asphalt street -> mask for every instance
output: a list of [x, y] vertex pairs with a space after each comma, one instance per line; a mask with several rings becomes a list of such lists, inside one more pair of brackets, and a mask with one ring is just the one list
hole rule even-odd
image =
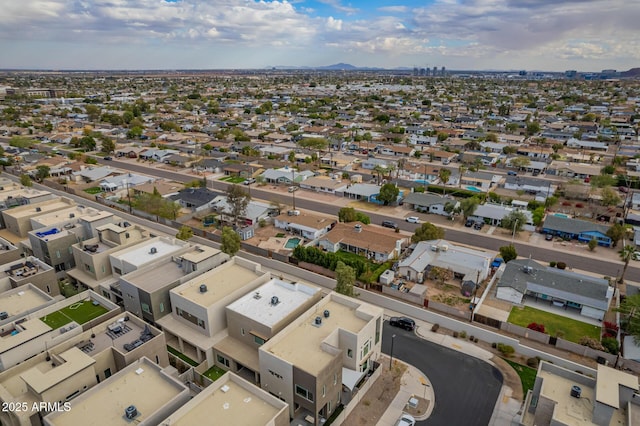
[[490, 420], [501, 389], [503, 378], [499, 370], [484, 361], [422, 339], [413, 333], [390, 326], [385, 322], [383, 333], [382, 351], [389, 356], [391, 349], [392, 334], [396, 336], [393, 340], [393, 357], [408, 363], [424, 373], [431, 383], [435, 396], [434, 409], [429, 419], [416, 423], [420, 425], [441, 426], [463, 425], [468, 426], [487, 426]]

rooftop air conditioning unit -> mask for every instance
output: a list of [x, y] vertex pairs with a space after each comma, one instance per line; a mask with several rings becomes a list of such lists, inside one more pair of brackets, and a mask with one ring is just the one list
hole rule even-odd
[[319, 326], [320, 325], [322, 324], [322, 317], [318, 316], [317, 316], [314, 321], [314, 324]]
[[274, 306], [278, 304], [279, 302], [279, 300], [277, 296], [272, 296], [270, 302], [271, 305]]
[[330, 316], [330, 311], [328, 310], [324, 310], [323, 314], [324, 318], [329, 318]]
[[129, 405], [125, 410], [125, 417], [130, 420], [134, 419], [138, 414], [137, 408], [133, 405]]
[[41, 207], [36, 207], [35, 210], [37, 212], [41, 212], [42, 211]]
[[575, 398], [580, 398], [581, 396], [581, 389], [579, 386], [575, 385], [574, 384], [571, 388], [570, 395], [571, 396]]
[[204, 293], [207, 292], [207, 286], [205, 284], [201, 284], [199, 288], [200, 293]]
[[69, 218], [75, 218], [75, 214], [74, 213], [70, 213], [69, 216]]
[[533, 268], [530, 266], [524, 266], [523, 271], [523, 272], [527, 274], [531, 274], [533, 272]]
[[151, 247], [150, 250], [150, 254], [156, 254], [157, 252], [157, 248], [155, 247]]

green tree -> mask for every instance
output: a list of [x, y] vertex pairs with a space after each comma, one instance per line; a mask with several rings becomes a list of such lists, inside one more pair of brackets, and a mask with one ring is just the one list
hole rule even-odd
[[523, 156], [519, 156], [510, 160], [510, 165], [515, 168], [520, 169], [528, 167], [531, 163], [531, 161], [529, 157]]
[[544, 219], [545, 213], [545, 208], [543, 207], [537, 207], [532, 213], [532, 219], [535, 226], [540, 226], [542, 223]]
[[523, 211], [518, 210], [514, 210], [501, 219], [501, 226], [506, 229], [510, 230], [516, 233], [520, 232], [523, 228], [527, 221], [527, 217]]
[[176, 234], [176, 238], [182, 240], [186, 241], [190, 239], [193, 235], [193, 231], [190, 226], [182, 225], [184, 226], [180, 227], [178, 233]]
[[616, 185], [617, 184], [617, 180], [614, 176], [608, 175], [595, 175], [590, 178], [590, 183], [592, 187], [596, 187], [601, 188], [609, 186]]
[[340, 222], [342, 222], [347, 223], [356, 221], [356, 212], [354, 208], [352, 207], [344, 207], [339, 210], [338, 214], [338, 218]]
[[640, 343], [640, 293], [635, 293], [624, 298], [621, 302], [619, 308], [614, 310], [621, 313], [621, 328], [628, 334], [634, 336], [634, 340], [636, 344]]
[[517, 259], [518, 255], [516, 250], [514, 246], [511, 244], [507, 246], [503, 246], [499, 248], [500, 255], [504, 261], [506, 263], [512, 260]]
[[598, 244], [596, 239], [594, 238], [593, 238], [589, 241], [588, 246], [588, 247], [590, 251], [594, 251]]
[[50, 176], [50, 167], [45, 165], [40, 165], [36, 167], [36, 177], [37, 181], [41, 182], [45, 179]]
[[246, 214], [246, 210], [250, 200], [251, 199], [248, 193], [239, 186], [234, 184], [228, 187], [226, 193], [227, 199], [227, 203], [230, 209], [230, 214], [233, 219], [234, 224], [237, 224], [238, 218], [243, 216]]
[[221, 245], [220, 247], [221, 251], [229, 255], [230, 256], [234, 256], [240, 249], [241, 243], [240, 236], [235, 232], [233, 228], [226, 226], [222, 228], [221, 241]]
[[470, 197], [460, 201], [460, 208], [462, 213], [465, 220], [470, 216], [473, 215], [479, 204], [478, 198], [474, 197]]
[[541, 131], [540, 124], [537, 122], [533, 121], [528, 123], [526, 127], [526, 131], [528, 136], [532, 136], [536, 134]]
[[390, 183], [383, 184], [377, 197], [378, 200], [384, 203], [385, 206], [395, 202], [399, 194], [399, 190], [396, 185]]
[[411, 238], [411, 241], [414, 243], [421, 241], [435, 240], [444, 238], [445, 234], [445, 230], [429, 222], [425, 222], [418, 228], [416, 230], [414, 234]]
[[608, 187], [606, 187], [601, 190], [601, 199], [600, 203], [605, 207], [616, 206], [622, 202], [620, 198], [614, 190]]
[[438, 175], [441, 182], [444, 186], [448, 182], [451, 175], [451, 171], [450, 170], [446, 168], [442, 168], [441, 170], [440, 168]]
[[25, 187], [29, 187], [33, 186], [33, 183], [29, 175], [27, 174], [21, 174], [20, 177], [20, 183]]
[[322, 138], [304, 138], [297, 143], [301, 147], [310, 149], [315, 150], [322, 150], [326, 149], [329, 143], [326, 139]]
[[138, 138], [143, 135], [143, 128], [138, 126], [132, 126], [127, 132], [127, 138], [132, 139]]
[[101, 151], [108, 154], [114, 152], [116, 148], [116, 144], [114, 143], [112, 139], [108, 138], [109, 139], [102, 140], [101, 147]]
[[627, 232], [627, 228], [622, 224], [616, 223], [607, 230], [606, 235], [611, 238], [613, 247], [616, 247], [619, 241], [626, 236]]
[[295, 155], [295, 151], [290, 151], [288, 155], [288, 160], [290, 163], [294, 163], [296, 158]]
[[555, 196], [550, 196], [546, 198], [545, 202], [545, 206], [546, 208], [550, 208], [558, 202], [558, 198]]
[[338, 261], [335, 269], [336, 279], [336, 286], [334, 290], [338, 293], [346, 296], [353, 297], [357, 297], [358, 295], [354, 289], [356, 278], [355, 270], [341, 261]]
[[617, 282], [620, 284], [624, 284], [624, 278], [630, 261], [633, 257], [636, 249], [634, 245], [628, 244], [618, 251], [620, 258], [624, 263], [623, 269], [622, 273]]

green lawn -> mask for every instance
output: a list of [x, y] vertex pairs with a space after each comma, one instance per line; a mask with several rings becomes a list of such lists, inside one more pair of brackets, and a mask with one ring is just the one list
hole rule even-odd
[[600, 340], [601, 327], [589, 324], [569, 318], [526, 306], [522, 308], [518, 307], [513, 307], [509, 316], [508, 322], [524, 327], [526, 327], [531, 323], [543, 324], [547, 333], [552, 336], [557, 336], [572, 342], [578, 343], [581, 338], [586, 336]]
[[213, 381], [215, 381], [219, 378], [226, 373], [226, 371], [214, 365], [214, 366], [209, 369], [203, 373], [204, 375]]
[[167, 346], [167, 348], [168, 352], [174, 355], [184, 361], [188, 364], [192, 366], [198, 366], [198, 363], [194, 360], [183, 354], [177, 350], [169, 346]]
[[47, 315], [40, 319], [55, 330], [73, 321], [81, 325], [106, 313], [107, 309], [101, 305], [94, 306], [91, 300], [87, 300], [75, 303], [60, 310]]
[[519, 364], [507, 359], [504, 359], [507, 363], [513, 367], [519, 376], [521, 380], [523, 392], [523, 398], [526, 397], [528, 390], [533, 389], [535, 383], [535, 379], [537, 374], [537, 370], [530, 367]]
[[94, 195], [100, 193], [104, 192], [103, 191], [100, 187], [92, 187], [85, 189], [84, 192]]
[[246, 179], [241, 177], [233, 176], [226, 176], [219, 179], [219, 180], [232, 183], [237, 184], [243, 183]]

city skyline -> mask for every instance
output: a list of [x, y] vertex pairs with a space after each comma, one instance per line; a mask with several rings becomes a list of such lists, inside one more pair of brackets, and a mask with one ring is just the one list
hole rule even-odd
[[0, 68], [49, 69], [205, 69], [285, 67], [318, 67], [339, 63], [348, 63], [358, 67], [405, 68], [444, 66], [448, 69], [514, 69], [599, 71], [610, 68], [624, 70], [640, 65], [640, 40], [637, 36], [637, 19], [640, 15], [640, 1], [608, 0], [438, 0], [393, 2], [389, 0], [337, 0], [289, 1], [217, 0], [209, 2], [190, 0], [103, 0], [70, 2], [62, 0], [0, 0], [3, 13], [0, 17], [0, 48], [3, 52]]

